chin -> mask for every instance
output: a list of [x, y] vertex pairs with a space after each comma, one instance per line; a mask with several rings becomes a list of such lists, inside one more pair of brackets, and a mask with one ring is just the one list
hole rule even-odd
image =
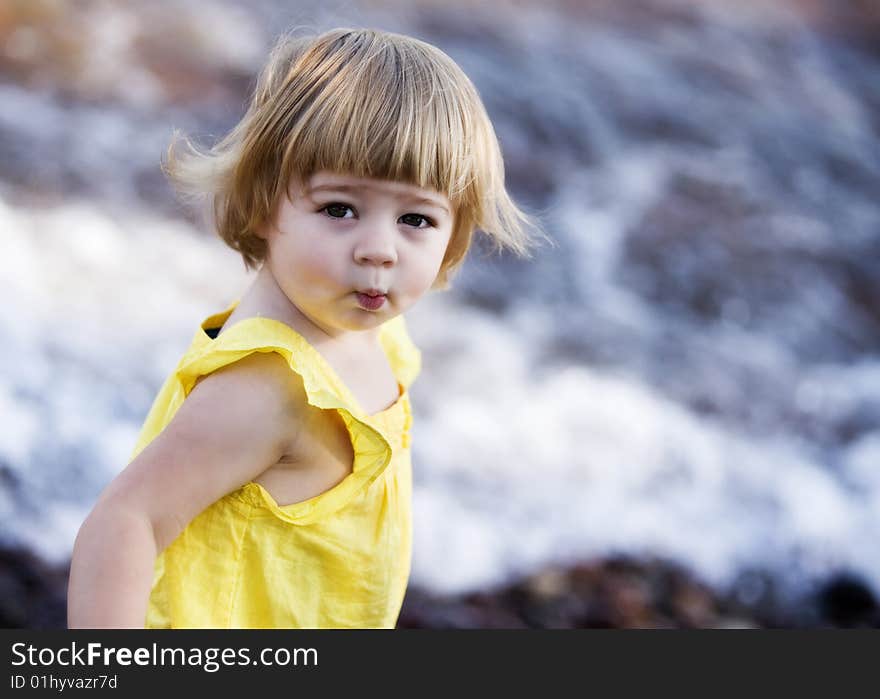
[[372, 329], [382, 324], [397, 314], [371, 312], [369, 311], [359, 311], [359, 317], [350, 320], [344, 325], [344, 329], [352, 331], [360, 331]]

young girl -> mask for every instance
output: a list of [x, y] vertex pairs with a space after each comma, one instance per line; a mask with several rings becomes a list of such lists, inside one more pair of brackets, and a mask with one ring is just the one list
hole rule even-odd
[[419, 40], [380, 31], [339, 29], [309, 38], [283, 38], [273, 50], [243, 120], [210, 152], [169, 150], [167, 173], [186, 191], [210, 194], [219, 234], [258, 274], [239, 300], [202, 322], [188, 350], [162, 387], [148, 415], [130, 463], [104, 491], [77, 535], [68, 582], [69, 627], [395, 627], [410, 571], [411, 535], [410, 386], [420, 369], [420, 354], [407, 335], [402, 314], [431, 288], [444, 288], [466, 255], [475, 229], [483, 230], [499, 246], [527, 255], [529, 218], [512, 203], [505, 190], [502, 158], [494, 132], [473, 84], [446, 54]]

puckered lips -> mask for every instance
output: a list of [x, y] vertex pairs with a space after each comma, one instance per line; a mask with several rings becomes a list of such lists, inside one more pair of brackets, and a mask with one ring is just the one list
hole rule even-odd
[[369, 289], [357, 290], [356, 295], [359, 306], [365, 310], [375, 311], [382, 307], [386, 300], [386, 291], [376, 288], [367, 288]]

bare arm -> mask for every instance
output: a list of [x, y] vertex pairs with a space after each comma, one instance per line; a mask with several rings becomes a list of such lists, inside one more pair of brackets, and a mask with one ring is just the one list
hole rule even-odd
[[203, 378], [194, 388], [163, 431], [110, 483], [81, 527], [74, 546], [68, 585], [68, 628], [144, 628], [156, 558], [202, 510], [275, 464], [296, 435], [303, 391], [302, 384], [280, 356], [274, 353], [254, 353]]
[[68, 628], [143, 628], [153, 576], [153, 566], [158, 549], [151, 521], [141, 513], [108, 503], [94, 508], [79, 530], [74, 547], [68, 584]]

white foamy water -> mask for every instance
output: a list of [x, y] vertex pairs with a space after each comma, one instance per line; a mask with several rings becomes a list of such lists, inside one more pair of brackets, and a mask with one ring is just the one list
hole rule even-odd
[[0, 199], [0, 226], [7, 258], [0, 270], [0, 292], [5, 300], [0, 318], [0, 342], [5, 360], [0, 367], [0, 458], [11, 472], [15, 485], [3, 489], [1, 508], [5, 539], [23, 542], [54, 561], [69, 557], [76, 531], [100, 491], [127, 462], [142, 421], [165, 374], [169, 373], [191, 338], [209, 297], [219, 298], [246, 279], [240, 262], [180, 224], [140, 213], [107, 213], [88, 203], [74, 202], [44, 210], [23, 210]]
[[[686, 564], [714, 585], [725, 586], [745, 567], [767, 567], [795, 586], [845, 567], [863, 572], [876, 584], [880, 583], [880, 560], [876, 545], [880, 522], [877, 437], [867, 438], [848, 452], [836, 476], [808, 446], [794, 437], [754, 438], [688, 411], [627, 374], [607, 374], [574, 365], [543, 369], [535, 360], [541, 338], [516, 332], [512, 325], [444, 302], [428, 302], [412, 314], [411, 329], [425, 347], [427, 370], [412, 393], [422, 412], [415, 434], [417, 535], [414, 572], [429, 587], [451, 592], [497, 584], [553, 561], [564, 563], [615, 551], [667, 556]], [[880, 363], [837, 372], [836, 380], [850, 386], [861, 377], [878, 385]]]

